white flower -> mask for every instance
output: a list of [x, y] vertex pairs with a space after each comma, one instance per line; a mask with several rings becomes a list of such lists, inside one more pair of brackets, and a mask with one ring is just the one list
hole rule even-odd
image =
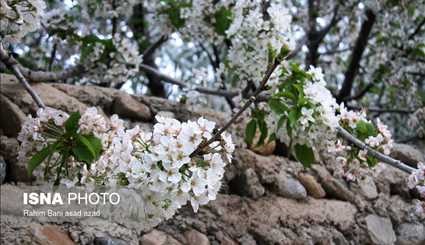
[[324, 82], [324, 75], [321, 68], [319, 67], [317, 68], [311, 65], [310, 64], [308, 72], [311, 76], [312, 74], [313, 79], [317, 82]]
[[215, 122], [206, 120], [202, 117], [200, 118], [199, 118], [197, 122], [200, 130], [202, 134], [203, 137], [207, 139], [210, 139], [212, 135], [211, 135], [215, 127]]
[[[99, 184], [114, 187], [119, 186], [137, 190], [143, 197], [142, 209], [145, 213], [147, 227], [154, 225], [173, 216], [177, 209], [184, 205], [190, 200], [195, 211], [210, 200], [214, 200], [220, 188], [225, 166], [234, 150], [234, 145], [229, 134], [223, 133], [220, 138], [204, 150], [211, 150], [215, 153], [204, 152], [203, 155], [190, 156], [200, 143], [212, 137], [212, 133], [216, 124], [203, 118], [182, 123], [175, 119], [158, 117], [152, 133], [142, 131], [137, 126], [131, 129], [124, 129], [123, 121], [114, 115], [109, 121], [94, 108], [88, 108], [81, 116], [78, 129], [80, 133], [91, 134], [101, 137], [103, 145], [102, 156], [88, 167], [86, 163], [79, 162], [71, 157], [67, 160], [69, 174], [61, 179], [61, 183], [66, 186], [71, 187], [77, 184], [92, 188]], [[66, 113], [49, 108], [38, 111], [37, 118], [29, 117], [23, 126], [18, 138], [21, 143], [20, 158], [25, 160], [47, 144], [44, 129], [47, 124], [53, 122], [60, 129], [68, 117]], [[39, 180], [43, 175], [43, 171], [36, 171], [35, 174]], [[52, 158], [53, 162], [59, 159], [60, 155], [56, 152]]]

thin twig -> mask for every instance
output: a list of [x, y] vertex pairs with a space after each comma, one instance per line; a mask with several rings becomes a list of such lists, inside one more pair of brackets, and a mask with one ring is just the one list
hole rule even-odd
[[377, 108], [364, 108], [356, 106], [346, 106], [350, 109], [355, 110], [361, 110], [363, 109], [367, 111], [367, 112], [383, 114], [384, 113], [389, 113], [406, 114], [410, 114], [415, 112], [415, 110], [403, 109], [396, 109], [398, 108], [393, 109]]
[[[171, 77], [160, 72], [152, 67], [145, 64], [140, 64], [139, 66], [141, 70], [155, 75], [165, 82], [168, 83], [176, 85], [182, 88], [188, 87], [189, 86], [185, 83], [177, 79]], [[234, 91], [230, 91], [219, 89], [217, 89], [219, 90], [202, 87], [195, 87], [194, 90], [199, 92], [201, 93], [215, 95], [227, 97], [234, 97], [236, 96], [241, 92], [236, 90]]]
[[261, 79], [260, 85], [257, 89], [249, 99], [235, 115], [221, 128], [207, 141], [204, 142], [200, 144], [196, 150], [190, 155], [193, 156], [200, 152], [202, 149], [218, 139], [224, 131], [228, 129], [244, 111], [250, 107], [252, 103], [253, 103], [257, 100], [257, 96], [265, 89], [267, 83], [275, 69], [276, 69], [281, 62], [283, 60], [289, 57], [292, 57], [292, 52], [287, 55], [288, 56], [282, 57], [277, 57], [272, 64], [269, 65], [262, 80]]
[[31, 96], [36, 103], [40, 108], [45, 108], [45, 106], [43, 102], [36, 92], [35, 92], [29, 84], [25, 77], [22, 75], [21, 71], [18, 66], [18, 63], [14, 62], [13, 63], [14, 59], [4, 50], [2, 43], [0, 43], [0, 59], [13, 73], [16, 77], [22, 84], [27, 91]]
[[144, 51], [142, 55], [143, 57], [147, 57], [152, 55], [155, 50], [157, 50], [162, 44], [168, 40], [168, 36], [164, 35], [163, 35], [155, 42], [147, 48]]
[[55, 42], [53, 46], [51, 54], [47, 68], [49, 72], [50, 70], [51, 72], [53, 64], [55, 60], [56, 53], [58, 44]]
[[375, 150], [370, 147], [358, 139], [356, 138], [344, 129], [341, 127], [337, 127], [338, 132], [341, 137], [355, 145], [357, 147], [363, 150], [366, 150], [368, 155], [377, 159], [384, 163], [385, 163], [401, 170], [409, 174], [415, 171], [415, 168], [413, 168], [404, 163], [399, 160], [394, 159]]

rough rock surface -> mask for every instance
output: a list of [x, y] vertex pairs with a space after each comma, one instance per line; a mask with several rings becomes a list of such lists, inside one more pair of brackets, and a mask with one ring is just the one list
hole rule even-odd
[[405, 144], [394, 144], [392, 151], [391, 156], [415, 167], [418, 162], [425, 162], [425, 153], [420, 151], [420, 150], [413, 146]]
[[326, 193], [323, 188], [313, 176], [309, 174], [304, 173], [300, 173], [298, 176], [298, 179], [306, 189], [309, 195], [315, 198], [322, 198], [326, 196]]
[[[88, 219], [68, 221], [41, 220], [35, 217], [23, 217], [19, 193], [31, 187], [30, 179], [26, 176], [25, 163], [19, 163], [16, 159], [18, 142], [15, 138], [24, 114], [34, 114], [36, 107], [27, 93], [11, 76], [2, 75], [2, 118], [15, 118], [14, 122], [0, 123], [0, 153], [7, 165], [5, 184], [2, 184], [0, 234], [1, 244], [143, 244], [150, 245], [175, 244], [221, 244], [225, 245], [244, 244], [384, 244], [425, 244], [424, 230], [425, 217], [415, 213], [414, 197], [405, 186], [406, 174], [389, 167], [357, 183], [349, 183], [332, 175], [331, 160], [306, 171], [300, 163], [284, 157], [273, 155], [264, 156], [247, 149], [243, 141], [244, 123], [234, 125], [231, 129], [237, 147], [232, 164], [227, 166], [222, 190], [216, 199], [194, 213], [190, 207], [183, 207], [173, 218], [161, 223], [156, 229], [143, 231], [131, 228], [131, 221], [123, 215], [118, 223], [102, 217], [93, 217]], [[94, 105], [108, 115], [115, 113], [121, 116], [131, 125], [140, 125], [147, 128], [152, 127], [153, 117], [158, 113], [165, 113], [183, 121], [203, 116], [222, 126], [229, 115], [204, 109], [200, 110], [188, 109], [183, 104], [158, 98], [129, 96], [120, 91], [92, 86], [77, 86], [61, 84], [35, 84], [35, 88], [47, 105], [68, 111], [81, 110]], [[8, 104], [8, 108], [3, 110], [3, 100]], [[133, 202], [129, 208], [137, 207], [137, 202]]]
[[396, 238], [392, 225], [391, 220], [387, 218], [380, 217], [376, 215], [368, 215], [365, 219], [368, 232], [373, 242], [377, 244], [387, 245], [394, 244], [396, 240]]
[[402, 245], [419, 245], [424, 243], [425, 239], [425, 224], [411, 224], [407, 223], [399, 226], [398, 231], [399, 236], [398, 236], [397, 240], [397, 244]]

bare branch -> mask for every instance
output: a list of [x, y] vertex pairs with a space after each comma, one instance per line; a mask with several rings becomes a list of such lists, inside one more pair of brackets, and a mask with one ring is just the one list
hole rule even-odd
[[45, 108], [45, 106], [43, 102], [36, 92], [31, 87], [26, 79], [22, 74], [20, 69], [19, 68], [18, 63], [14, 62], [14, 61], [13, 57], [8, 54], [6, 50], [5, 51], [1, 42], [0, 44], [0, 59], [13, 73], [16, 77], [22, 84], [27, 91], [31, 96], [36, 103], [40, 108]]
[[375, 150], [370, 147], [358, 139], [356, 138], [344, 129], [341, 127], [337, 127], [338, 132], [341, 137], [355, 145], [357, 147], [363, 150], [366, 150], [368, 155], [377, 159], [384, 163], [385, 163], [401, 170], [409, 174], [415, 171], [415, 168], [413, 168], [404, 163], [399, 160], [394, 159]]
[[316, 65], [320, 54], [319, 55], [318, 49], [321, 43], [325, 37], [335, 24], [337, 24], [340, 19], [338, 16], [339, 4], [336, 4], [333, 10], [333, 14], [331, 19], [327, 25], [323, 29], [317, 30], [316, 26], [316, 22], [319, 5], [319, 1], [309, 0], [308, 3], [308, 23], [309, 27], [307, 33], [307, 40], [308, 52], [306, 58], [306, 65]]
[[370, 83], [364, 88], [356, 94], [352, 96], [348, 97], [345, 99], [343, 100], [346, 101], [356, 100], [360, 99], [366, 95], [366, 93], [370, 91], [375, 85], [372, 81], [371, 83]]
[[80, 65], [74, 66], [76, 67], [69, 68], [59, 72], [34, 71], [21, 65], [14, 57], [7, 55], [7, 53], [2, 47], [2, 51], [6, 54], [8, 62], [15, 65], [20, 71], [24, 77], [33, 82], [43, 82], [63, 80], [69, 78], [81, 75], [85, 72], [84, 66]]
[[163, 35], [155, 42], [147, 48], [145, 49], [143, 53], [143, 57], [150, 57], [162, 44], [168, 40], [168, 36], [164, 35]]
[[57, 49], [57, 45], [58, 45], [56, 41], [53, 46], [51, 54], [47, 68], [49, 72], [50, 71], [51, 71], [55, 58]]
[[425, 18], [422, 19], [422, 20], [415, 29], [413, 33], [410, 35], [409, 35], [408, 39], [410, 40], [414, 38], [421, 30], [422, 26], [424, 26], [425, 24]]
[[35, 71], [28, 68], [24, 67], [18, 63], [17, 63], [19, 68], [22, 72], [23, 75], [31, 81], [34, 82], [43, 82], [56, 81], [63, 80], [74, 77], [77, 77], [81, 75], [85, 72], [85, 69], [83, 65], [77, 65], [74, 67], [66, 69], [62, 71], [57, 72]]
[[340, 102], [346, 99], [346, 97], [350, 96], [353, 85], [353, 83], [358, 71], [361, 58], [365, 49], [367, 45], [369, 35], [375, 22], [376, 14], [370, 9], [366, 9], [366, 16], [367, 16], [366, 20], [362, 23], [360, 31], [353, 50], [351, 55], [350, 62], [348, 68], [345, 73], [345, 76], [342, 87], [336, 99]]
[[[145, 64], [140, 64], [140, 69], [144, 71], [152, 74], [158, 77], [165, 82], [168, 83], [176, 85], [182, 88], [188, 87], [189, 86], [185, 83], [181, 81], [164, 74], [149, 66]], [[227, 97], [233, 97], [237, 96], [240, 92], [241, 91], [231, 91], [223, 90], [219, 89], [219, 90], [202, 87], [195, 87], [194, 90], [199, 92], [201, 93], [215, 95]]]

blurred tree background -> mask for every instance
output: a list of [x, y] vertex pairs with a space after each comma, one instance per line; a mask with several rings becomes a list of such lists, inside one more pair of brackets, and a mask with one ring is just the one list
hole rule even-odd
[[[372, 117], [379, 117], [389, 125], [398, 141], [406, 141], [425, 137], [425, 119], [425, 3], [420, 0], [365, 0], [333, 1], [313, 0], [230, 0], [226, 1], [210, 0], [160, 0], [154, 1], [132, 0], [78, 0], [55, 1], [25, 0], [21, 1], [1, 0], [1, 40], [4, 46], [21, 63], [24, 72], [30, 80], [113, 87], [137, 95], [150, 95], [176, 100], [195, 106], [208, 106], [218, 110], [229, 112], [254, 91], [267, 64], [267, 54], [276, 41], [285, 40], [295, 52], [292, 59], [306, 66], [322, 67], [328, 87], [338, 102], [343, 102], [348, 108], [367, 110]], [[1, 62], [0, 72], [10, 72]], [[253, 32], [243, 25], [257, 28]]]

